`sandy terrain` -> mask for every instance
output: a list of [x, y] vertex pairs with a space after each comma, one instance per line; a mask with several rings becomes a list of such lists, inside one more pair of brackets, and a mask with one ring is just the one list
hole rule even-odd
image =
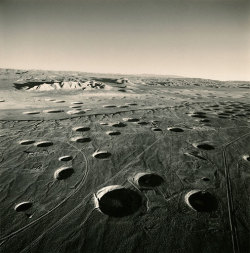
[[[223, 82], [210, 80], [166, 77], [103, 75], [84, 73], [8, 70], [0, 69], [0, 135], [1, 145], [0, 149], [1, 229], [0, 248], [3, 253], [61, 253], [65, 252], [104, 253], [167, 253], [196, 253], [228, 253], [249, 252], [250, 146], [250, 82]], [[82, 83], [90, 81], [104, 84], [101, 89], [92, 85], [78, 86], [74, 83], [66, 89], [31, 90], [27, 87], [45, 83], [71, 82]]]

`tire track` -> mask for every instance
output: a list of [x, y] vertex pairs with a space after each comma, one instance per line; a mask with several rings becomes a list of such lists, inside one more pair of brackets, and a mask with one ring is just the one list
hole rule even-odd
[[[61, 218], [49, 228], [45, 231], [38, 237], [29, 245], [21, 251], [19, 253], [30, 252], [31, 248], [35, 246], [46, 234], [46, 233], [51, 232], [55, 229], [64, 221], [70, 216], [76, 212], [82, 205], [82, 204], [86, 204], [85, 199], [94, 194], [91, 192], [85, 196], [80, 203], [69, 212]], [[158, 138], [149, 146], [136, 157], [135, 159], [136, 160], [129, 163], [121, 170], [113, 176], [104, 182], [100, 185], [98, 186], [101, 187], [105, 185], [105, 184], [113, 179], [123, 172], [128, 167], [134, 162], [140, 158], [143, 154], [157, 143], [161, 138]]]
[[88, 166], [88, 162], [87, 158], [84, 153], [73, 145], [68, 143], [69, 145], [73, 147], [77, 150], [80, 151], [83, 156], [86, 163], [86, 171], [81, 181], [73, 192], [67, 196], [64, 200], [59, 203], [54, 207], [46, 213], [41, 216], [27, 225], [11, 233], [10, 234], [0, 238], [1, 245], [7, 241], [5, 240], [7, 240], [24, 231], [41, 220], [46, 217], [54, 211], [56, 210], [63, 204], [71, 197], [75, 195], [81, 188], [86, 179], [89, 170]]
[[222, 150], [224, 166], [224, 170], [226, 182], [227, 201], [228, 209], [229, 220], [231, 233], [232, 242], [233, 250], [234, 253], [240, 253], [240, 248], [238, 234], [237, 228], [236, 224], [237, 224], [235, 216], [235, 208], [233, 198], [231, 181], [230, 172], [228, 166], [226, 155], [226, 148], [230, 145], [247, 136], [250, 135], [250, 133], [247, 133], [233, 140], [222, 146]]

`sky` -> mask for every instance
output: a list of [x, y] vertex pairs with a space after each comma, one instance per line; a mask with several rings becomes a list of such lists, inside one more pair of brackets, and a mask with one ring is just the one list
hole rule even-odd
[[207, 78], [221, 80], [250, 80], [250, 1], [246, 0], [66, 0], [0, 0], [0, 68], [59, 70], [108, 73], [141, 74], [160, 74]]

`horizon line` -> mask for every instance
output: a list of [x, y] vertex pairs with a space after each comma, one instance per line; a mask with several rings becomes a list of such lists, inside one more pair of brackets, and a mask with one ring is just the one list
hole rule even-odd
[[181, 78], [200, 79], [205, 79], [217, 81], [237, 81], [250, 82], [250, 78], [249, 80], [231, 79], [224, 80], [218, 79], [213, 79], [206, 77], [193, 77], [182, 75], [176, 74], [172, 74], [146, 73], [127, 73], [109, 72], [101, 72], [91, 71], [73, 70], [62, 70], [48, 69], [40, 68], [42, 69], [32, 68], [25, 68], [4, 67], [0, 67], [0, 69], [22, 70], [44, 71], [49, 71], [68, 72], [77, 72], [89, 74], [94, 74], [117, 75], [138, 76], [142, 75], [146, 76], [160, 76], [164, 77], [168, 76], [170, 78]]

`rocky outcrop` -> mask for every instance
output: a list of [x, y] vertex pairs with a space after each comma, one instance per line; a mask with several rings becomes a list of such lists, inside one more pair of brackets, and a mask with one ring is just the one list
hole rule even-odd
[[30, 91], [40, 91], [61, 90], [78, 90], [83, 89], [81, 90], [88, 89], [86, 90], [97, 89], [103, 89], [105, 88], [105, 84], [101, 82], [98, 82], [94, 80], [90, 80], [82, 82], [83, 81], [45, 81], [47, 82], [42, 81], [18, 80], [18, 81], [14, 83], [16, 89], [22, 89]]

